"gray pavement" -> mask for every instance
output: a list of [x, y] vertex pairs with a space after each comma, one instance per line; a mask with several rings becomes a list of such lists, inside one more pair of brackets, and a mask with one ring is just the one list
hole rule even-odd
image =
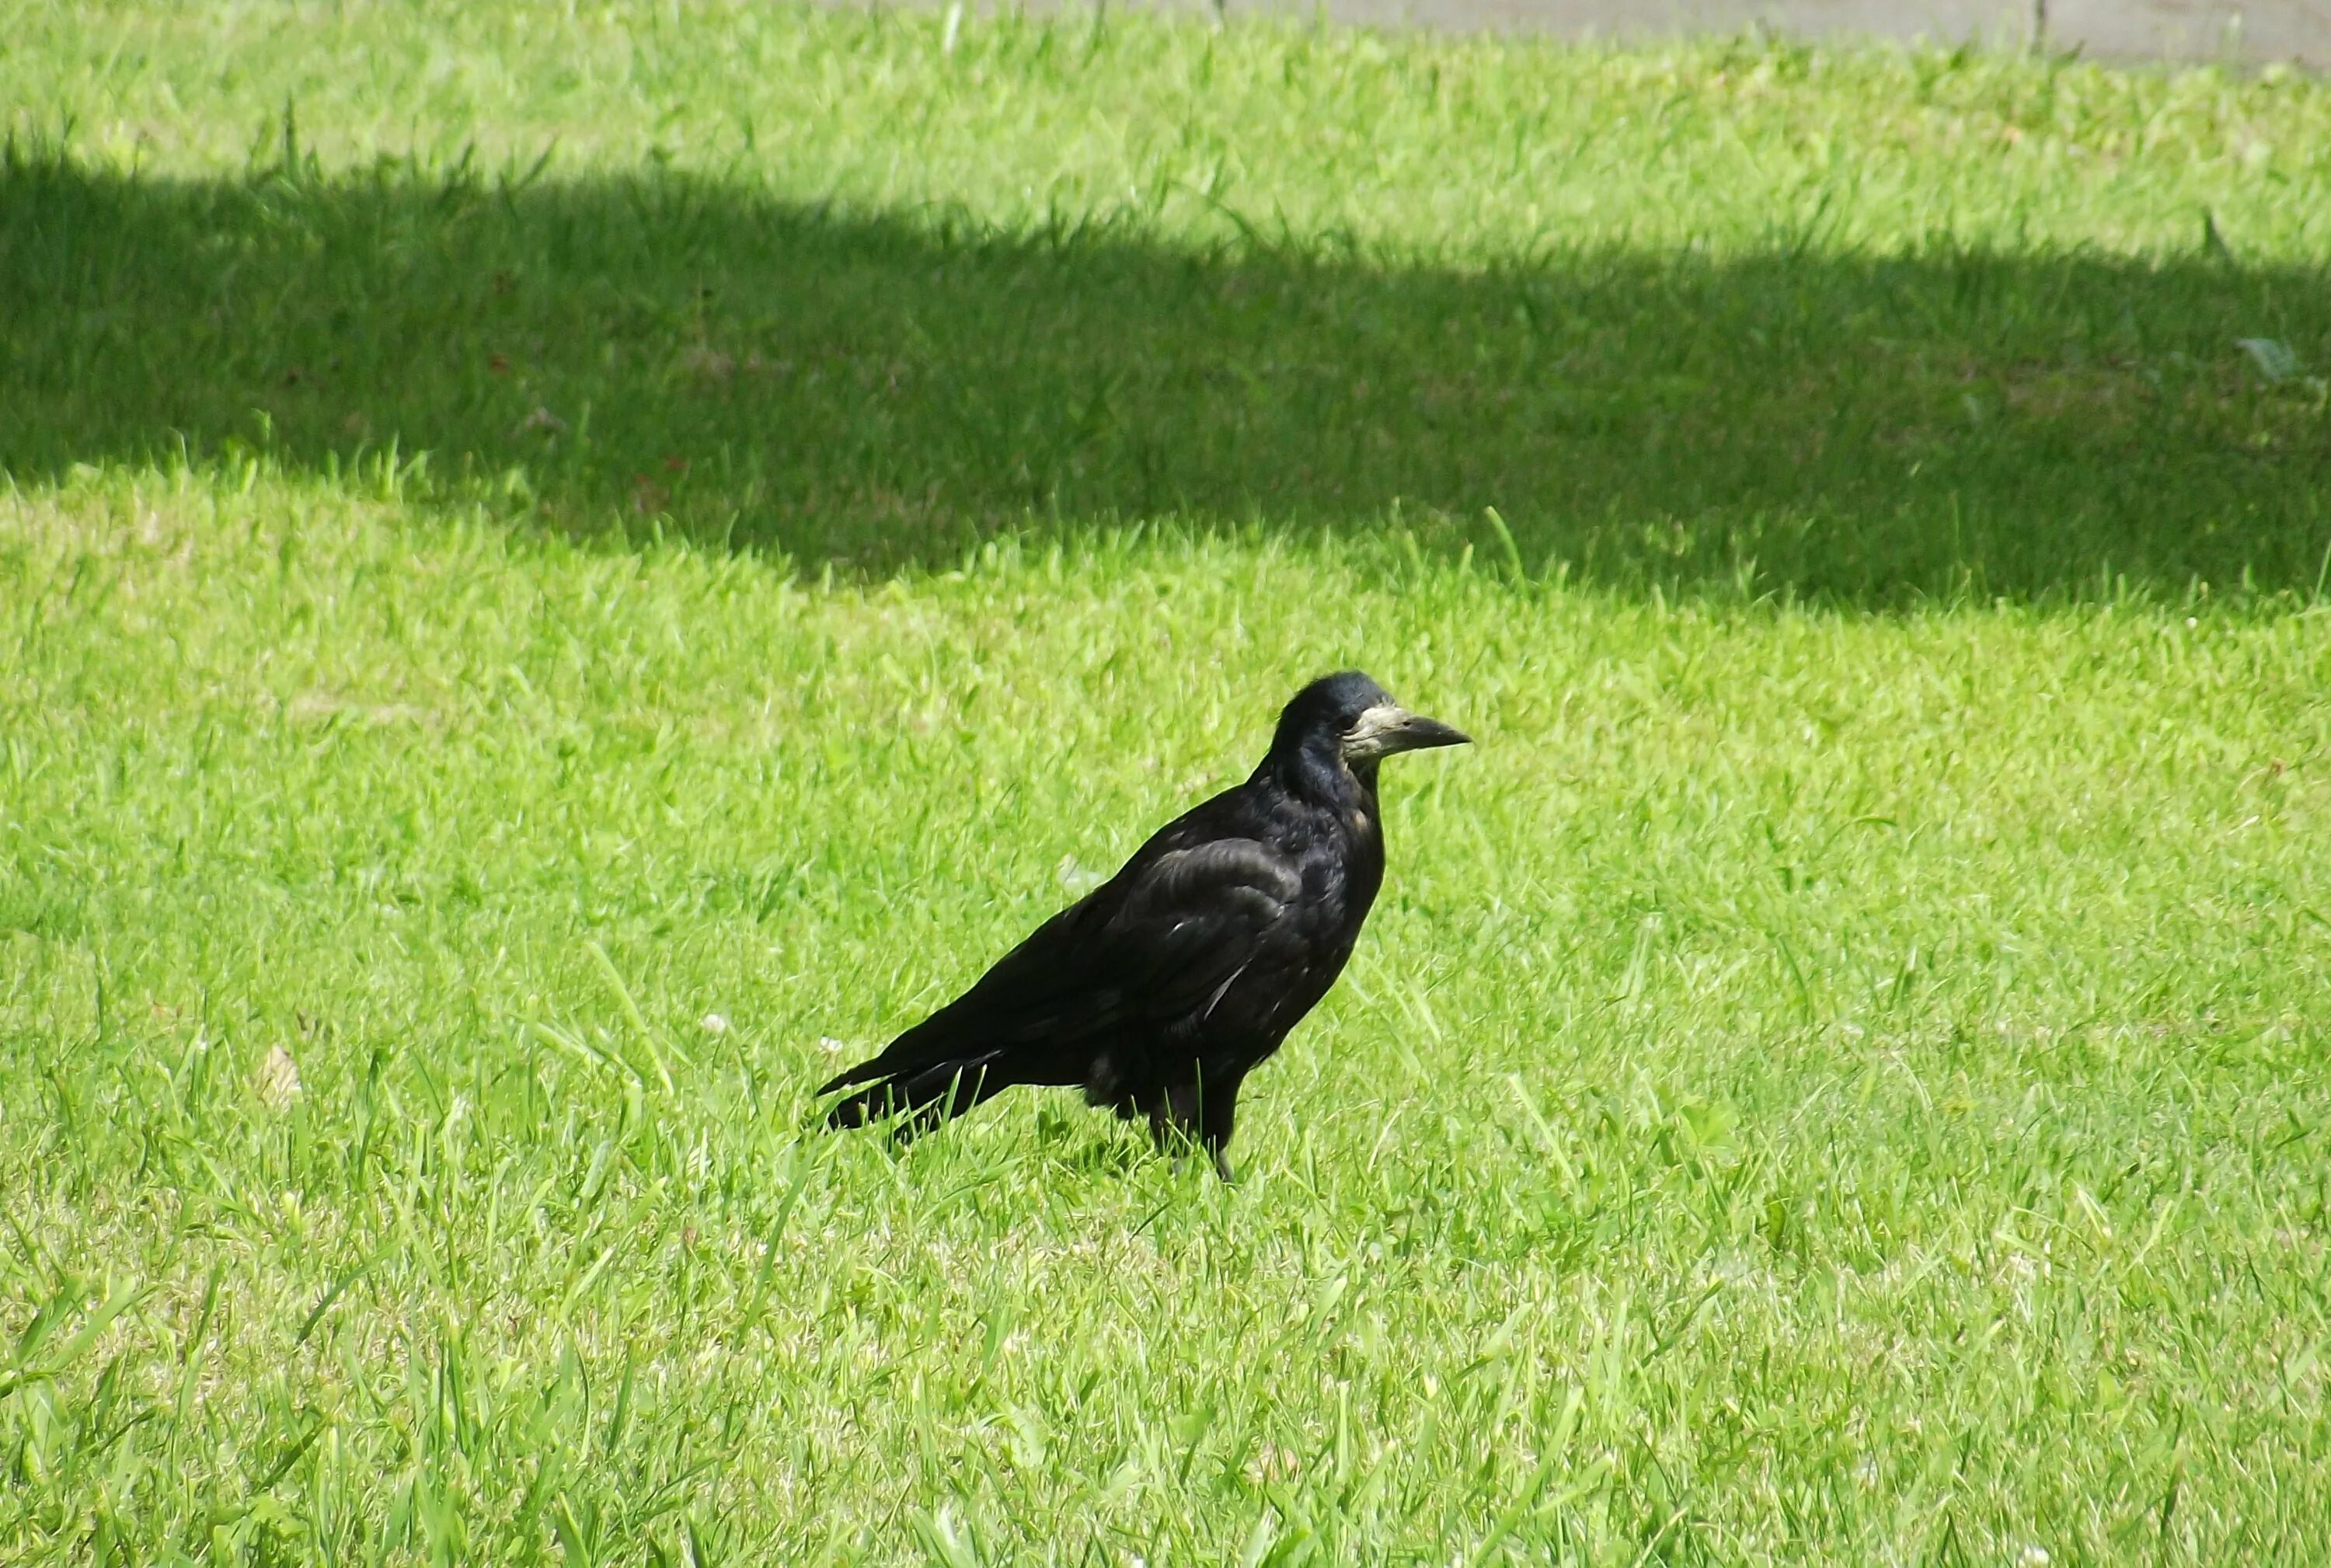
[[[1641, 39], [1686, 33], [1736, 33], [1755, 24], [1806, 38], [1867, 37], [2023, 46], [2040, 39], [2050, 49], [2118, 61], [2157, 59], [2257, 66], [2281, 61], [2331, 70], [2331, 0], [1219, 0], [1228, 14], [1309, 14], [1321, 9], [1334, 20], [1366, 24], [1543, 32], [1565, 36]], [[1191, 11], [1214, 9], [1217, 0], [1108, 0]]]

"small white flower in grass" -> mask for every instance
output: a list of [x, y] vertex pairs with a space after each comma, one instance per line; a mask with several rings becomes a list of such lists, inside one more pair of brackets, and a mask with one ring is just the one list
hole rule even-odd
[[2023, 1547], [2017, 1559], [2020, 1568], [2045, 1568], [2050, 1561], [2050, 1554], [2042, 1547], [2035, 1544], [2029, 1544]]
[[2198, 627], [2198, 618], [2190, 616], [2185, 621], [2185, 624], [2188, 629], [2193, 629]]
[[296, 1062], [280, 1044], [271, 1048], [255, 1073], [255, 1086], [262, 1099], [270, 1108], [280, 1111], [288, 1107], [300, 1095], [301, 1087]]
[[726, 382], [732, 376], [736, 365], [734, 356], [700, 344], [684, 348], [675, 358], [675, 367], [684, 373], [712, 381]]
[[829, 1054], [838, 1054], [848, 1051], [850, 1048], [847, 1042], [830, 1037], [821, 1037], [817, 1044]]
[[717, 1012], [709, 1012], [699, 1021], [699, 1027], [706, 1032], [716, 1036], [724, 1034], [728, 1031], [729, 1023], [726, 1016]]

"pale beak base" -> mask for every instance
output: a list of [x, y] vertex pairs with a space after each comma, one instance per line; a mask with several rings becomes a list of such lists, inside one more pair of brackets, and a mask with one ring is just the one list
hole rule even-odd
[[1365, 710], [1343, 739], [1342, 751], [1347, 762], [1371, 761], [1401, 752], [1470, 743], [1470, 737], [1451, 726], [1386, 703]]

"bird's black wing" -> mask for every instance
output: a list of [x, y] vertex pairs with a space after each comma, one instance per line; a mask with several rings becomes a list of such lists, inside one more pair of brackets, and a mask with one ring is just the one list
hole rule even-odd
[[1099, 941], [1099, 957], [1126, 976], [1144, 1022], [1165, 1026], [1204, 1022], [1240, 976], [1259, 964], [1270, 967], [1284, 959], [1297, 934], [1294, 916], [1305, 888], [1300, 869], [1287, 857], [1251, 839], [1226, 839], [1167, 851], [1144, 870]]
[[1038, 928], [962, 995], [901, 1035], [880, 1055], [830, 1081], [820, 1093], [866, 1084], [906, 1083], [937, 1074], [985, 1073], [994, 1083], [1078, 1083], [1094, 1051], [1127, 1034], [1147, 1035], [1197, 1026], [1250, 966], [1280, 961], [1300, 938], [1291, 919], [1303, 889], [1300, 869], [1259, 841], [1245, 838], [1188, 840], [1169, 831], [1151, 841], [1116, 878]]

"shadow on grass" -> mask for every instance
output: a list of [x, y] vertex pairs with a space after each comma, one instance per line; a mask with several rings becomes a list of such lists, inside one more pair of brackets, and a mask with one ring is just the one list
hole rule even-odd
[[0, 173], [0, 463], [27, 484], [84, 462], [264, 443], [293, 466], [351, 474], [385, 451], [426, 455], [433, 491], [561, 530], [655, 527], [867, 569], [947, 565], [997, 531], [1070, 533], [1160, 517], [1276, 530], [1404, 531], [1422, 548], [1510, 559], [1486, 508], [1503, 516], [1522, 566], [1630, 589], [1738, 586], [1872, 606], [1967, 592], [2031, 599], [2212, 586], [2313, 593], [2331, 544], [2331, 420], [2318, 373], [2331, 357], [2331, 290], [2319, 271], [2247, 269], [2221, 255], [2166, 262], [1934, 250], [1908, 259], [1841, 258], [1784, 242], [1745, 256], [1557, 248], [1488, 271], [1405, 269], [1259, 241], [1194, 253], [1118, 229], [999, 235], [943, 211], [843, 215], [669, 173], [517, 187], [452, 175], [259, 175], [205, 184], [129, 178], [18, 153]]

